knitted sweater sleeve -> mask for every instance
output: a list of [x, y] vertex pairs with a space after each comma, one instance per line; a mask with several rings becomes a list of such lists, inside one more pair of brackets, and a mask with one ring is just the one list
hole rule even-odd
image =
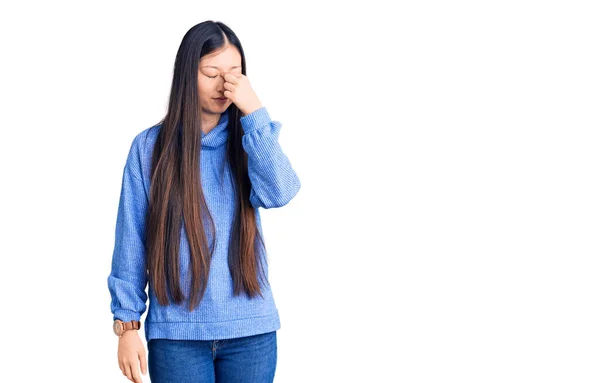
[[120, 319], [124, 321], [139, 320], [146, 308], [147, 295], [146, 291], [147, 279], [146, 272], [144, 231], [145, 227], [145, 215], [148, 204], [148, 199], [143, 185], [139, 146], [140, 134], [133, 139], [123, 172], [116, 224], [114, 248], [110, 275], [107, 280], [111, 298], [110, 308], [114, 319]]
[[286, 205], [299, 191], [301, 183], [288, 158], [284, 153], [278, 141], [278, 137], [281, 129], [281, 123], [277, 121], [272, 121], [265, 106], [239, 119], [244, 132], [242, 139], [242, 145], [248, 156], [248, 172], [251, 183], [250, 201], [253, 207], [274, 208]]

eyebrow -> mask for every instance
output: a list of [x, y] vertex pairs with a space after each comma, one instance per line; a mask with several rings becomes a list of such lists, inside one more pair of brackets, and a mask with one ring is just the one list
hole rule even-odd
[[[202, 68], [208, 67], [212, 68], [219, 69], [218, 67], [214, 66], [203, 66]], [[241, 66], [234, 66], [229, 69], [241, 68]]]

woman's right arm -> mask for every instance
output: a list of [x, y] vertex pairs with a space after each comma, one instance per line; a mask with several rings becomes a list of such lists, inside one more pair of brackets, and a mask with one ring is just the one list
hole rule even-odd
[[[148, 200], [142, 180], [142, 169], [140, 157], [140, 134], [133, 139], [123, 172], [122, 182], [116, 224], [115, 241], [110, 275], [107, 280], [111, 299], [110, 308], [114, 319], [120, 319], [125, 322], [133, 320], [140, 320], [141, 316], [146, 310], [147, 295], [146, 256], [144, 238], [145, 223]], [[137, 330], [128, 330], [119, 339], [118, 356], [120, 369], [131, 381], [140, 382], [138, 370], [138, 359], [141, 363], [145, 374], [146, 360], [145, 349], [139, 337]]]

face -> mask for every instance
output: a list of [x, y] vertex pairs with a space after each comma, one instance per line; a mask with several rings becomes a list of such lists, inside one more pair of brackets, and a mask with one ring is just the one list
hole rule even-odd
[[224, 80], [223, 76], [227, 73], [238, 75], [242, 73], [241, 60], [241, 55], [233, 45], [227, 45], [225, 48], [204, 57], [200, 60], [198, 71], [198, 88], [202, 112], [210, 114], [221, 114], [231, 105], [232, 101], [228, 99], [224, 102], [219, 101], [218, 98], [224, 98]]

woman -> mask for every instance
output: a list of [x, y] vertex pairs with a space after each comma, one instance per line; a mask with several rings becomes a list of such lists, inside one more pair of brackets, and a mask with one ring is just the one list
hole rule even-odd
[[[281, 123], [272, 120], [252, 88], [246, 75], [245, 56], [240, 42], [231, 29], [221, 22], [205, 21], [191, 28], [185, 35], [176, 56], [167, 115], [156, 125], [141, 132], [134, 138], [125, 164], [117, 218], [115, 244], [111, 272], [108, 278], [115, 333], [119, 336], [118, 355], [119, 366], [130, 381], [142, 382], [138, 371], [149, 372], [152, 382], [273, 382], [277, 358], [276, 330], [280, 329], [280, 320], [268, 280], [268, 268], [258, 208], [275, 208], [287, 204], [300, 190], [300, 181], [278, 142]], [[148, 348], [148, 360], [137, 330], [149, 296], [148, 314], [144, 322], [144, 333]]]

